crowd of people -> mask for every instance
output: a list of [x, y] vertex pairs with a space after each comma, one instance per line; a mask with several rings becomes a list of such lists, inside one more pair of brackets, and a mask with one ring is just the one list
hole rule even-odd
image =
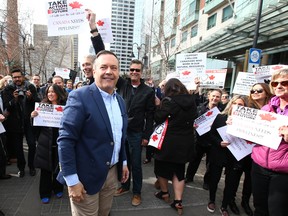
[[[256, 144], [251, 154], [238, 161], [227, 148], [231, 143], [221, 138], [216, 129], [233, 123], [231, 116], [232, 108], [236, 105], [258, 109], [288, 116], [288, 69], [283, 69], [275, 72], [269, 85], [264, 83], [257, 83], [251, 86], [250, 96], [230, 95], [226, 90], [210, 89], [205, 96], [200, 94], [199, 88], [201, 83], [195, 78], [196, 91], [189, 91], [176, 77], [162, 82], [157, 87], [151, 78], [144, 80], [142, 76], [144, 65], [140, 60], [131, 60], [129, 71], [129, 78], [121, 78], [119, 68], [119, 60], [114, 53], [106, 50], [95, 23], [96, 15], [88, 9], [87, 16], [92, 35], [91, 39], [96, 55], [86, 55], [81, 65], [87, 80], [76, 83], [74, 88], [72, 80], [64, 80], [60, 75], [54, 75], [45, 85], [41, 85], [39, 74], [32, 76], [29, 82], [20, 69], [11, 70], [11, 76], [2, 77], [0, 81], [0, 126], [6, 129], [0, 132], [0, 179], [8, 179], [12, 177], [6, 174], [6, 166], [17, 160], [18, 175], [21, 179], [26, 175], [25, 170], [26, 163], [23, 147], [23, 139], [25, 135], [28, 147], [28, 159], [29, 175], [36, 176], [36, 168], [40, 169], [39, 195], [43, 204], [49, 203], [52, 195], [61, 198], [66, 184], [73, 215], [109, 215], [114, 197], [129, 193], [132, 184], [131, 206], [139, 206], [142, 201], [141, 194], [143, 178], [142, 165], [149, 163], [154, 157], [154, 172], [157, 179], [155, 197], [168, 203], [179, 215], [183, 213], [182, 197], [185, 192], [185, 184], [192, 182], [204, 155], [206, 156], [206, 171], [203, 181], [203, 188], [209, 191], [207, 210], [212, 213], [217, 209], [215, 203], [217, 187], [224, 168], [225, 178], [223, 196], [220, 211], [222, 216], [229, 216], [228, 206], [235, 215], [240, 213], [235, 198], [241, 176], [245, 172], [241, 204], [246, 214], [252, 216], [284, 215], [288, 197], [288, 187], [285, 182], [288, 178], [288, 127], [285, 123], [278, 129], [282, 140], [277, 150], [261, 145]], [[60, 127], [33, 126], [33, 120], [39, 115], [34, 106], [36, 102], [65, 106]], [[197, 126], [193, 121], [208, 111], [217, 107], [220, 112], [216, 117], [209, 132], [200, 135], [196, 132]], [[167, 120], [168, 124], [161, 150], [148, 146], [154, 127]], [[146, 159], [142, 161], [142, 148], [146, 147]], [[173, 193], [169, 192], [168, 181], [172, 181]], [[254, 211], [250, 205], [251, 195], [253, 196]], [[118, 180], [122, 185], [118, 188]], [[173, 202], [169, 199], [173, 194]]]

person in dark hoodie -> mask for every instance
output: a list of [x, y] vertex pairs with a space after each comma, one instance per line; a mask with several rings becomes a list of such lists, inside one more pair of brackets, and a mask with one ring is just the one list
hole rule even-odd
[[183, 209], [182, 202], [182, 196], [185, 184], [185, 164], [190, 158], [193, 153], [194, 139], [194, 132], [193, 127], [194, 121], [197, 116], [197, 109], [194, 95], [191, 95], [186, 88], [178, 79], [172, 78], [166, 83], [164, 91], [165, 96], [162, 100], [160, 105], [155, 112], [154, 119], [157, 124], [160, 124], [168, 118], [168, 127], [163, 141], [161, 150], [156, 149], [155, 154], [155, 164], [154, 171], [159, 180], [161, 191], [155, 193], [156, 197], [169, 203], [168, 180], [172, 180], [172, 183], [174, 191], [174, 201], [171, 205], [171, 207], [177, 210], [180, 215]]

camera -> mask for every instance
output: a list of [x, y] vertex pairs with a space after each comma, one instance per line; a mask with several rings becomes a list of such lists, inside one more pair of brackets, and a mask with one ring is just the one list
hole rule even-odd
[[26, 88], [20, 88], [15, 90], [18, 92], [18, 97], [20, 98], [24, 98], [26, 94], [25, 94], [27, 90]]

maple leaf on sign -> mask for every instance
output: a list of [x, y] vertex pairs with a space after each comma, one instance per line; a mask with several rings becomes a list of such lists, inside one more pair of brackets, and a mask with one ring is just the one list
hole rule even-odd
[[97, 23], [98, 26], [103, 26], [105, 23], [103, 21], [99, 20]]
[[52, 14], [52, 10], [50, 9], [48, 9], [48, 14]]
[[283, 68], [283, 66], [278, 65], [271, 68], [274, 70], [277, 70]]
[[277, 118], [272, 116], [271, 114], [267, 113], [266, 114], [262, 114], [258, 115], [261, 117], [261, 120], [265, 120], [271, 122], [272, 120], [276, 120]]
[[248, 141], [246, 140], [246, 143], [250, 145], [254, 143], [250, 141]]
[[185, 71], [181, 73], [184, 75], [188, 75], [192, 72], [189, 71]]
[[156, 134], [152, 136], [152, 140], [154, 141], [158, 140], [158, 135]]
[[68, 5], [73, 8], [71, 9], [79, 9], [82, 7], [80, 6], [84, 6], [83, 5], [76, 1], [73, 2]]
[[215, 76], [213, 75], [209, 76], [210, 81], [211, 80], [214, 80]]
[[55, 110], [59, 112], [63, 112], [63, 108], [60, 106], [58, 107], [56, 107]]
[[36, 111], [40, 110], [39, 106], [38, 108], [37, 106]]
[[212, 115], [213, 113], [213, 111], [208, 111], [210, 112], [207, 112], [206, 116], [208, 116], [208, 117]]

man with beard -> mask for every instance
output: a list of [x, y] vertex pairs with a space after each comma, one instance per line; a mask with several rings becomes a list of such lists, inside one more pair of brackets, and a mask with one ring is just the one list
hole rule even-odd
[[7, 118], [5, 122], [5, 126], [7, 133], [7, 145], [14, 145], [16, 153], [17, 162], [17, 166], [19, 170], [18, 175], [20, 177], [24, 177], [25, 173], [25, 167], [26, 163], [23, 148], [23, 136], [25, 135], [27, 142], [29, 151], [28, 152], [28, 162], [29, 172], [31, 176], [35, 176], [36, 172], [34, 165], [34, 159], [36, 147], [36, 136], [30, 121], [30, 115], [33, 110], [35, 106], [35, 102], [40, 102], [35, 86], [29, 82], [25, 81], [25, 77], [20, 69], [15, 69], [11, 72], [12, 78], [12, 84], [5, 87], [3, 92], [4, 112], [6, 112]]

